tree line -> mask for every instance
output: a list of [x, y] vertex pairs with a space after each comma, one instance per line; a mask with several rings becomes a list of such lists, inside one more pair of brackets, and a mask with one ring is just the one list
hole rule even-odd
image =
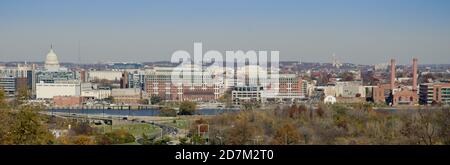
[[[274, 145], [344, 144], [403, 144], [436, 145], [441, 144], [446, 145], [450, 144], [450, 108], [432, 109], [397, 110], [393, 112], [373, 109], [371, 104], [363, 103], [351, 104], [320, 105], [312, 107], [301, 104], [276, 108], [272, 110], [254, 110], [223, 114], [211, 118], [198, 120], [193, 123], [190, 130], [190, 138], [197, 144], [252, 145], [259, 144]], [[198, 125], [208, 125], [210, 130], [206, 135], [198, 133]]]

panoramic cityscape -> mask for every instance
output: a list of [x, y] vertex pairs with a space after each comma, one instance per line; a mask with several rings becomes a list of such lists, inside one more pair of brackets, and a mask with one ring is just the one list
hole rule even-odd
[[[135, 1], [132, 5], [116, 1], [84, 1], [64, 2], [43, 0], [39, 1], [0, 1], [0, 18], [5, 26], [0, 27], [0, 145], [111, 145], [115, 144], [136, 145], [363, 145], [371, 144], [378, 145], [398, 144], [405, 145], [450, 145], [450, 139], [450, 10], [448, 1], [351, 1], [339, 3], [330, 1], [323, 5], [308, 1], [285, 1], [272, 6], [270, 1], [221, 2], [213, 3], [204, 1], [188, 2]], [[274, 14], [252, 9], [253, 5], [264, 10], [273, 10]], [[102, 4], [107, 7], [95, 11]], [[164, 10], [174, 9], [173, 13]]]

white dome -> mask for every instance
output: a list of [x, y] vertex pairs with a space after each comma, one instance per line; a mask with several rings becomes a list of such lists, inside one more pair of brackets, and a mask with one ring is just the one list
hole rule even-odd
[[333, 104], [337, 102], [336, 97], [329, 95], [324, 98], [324, 103], [327, 104]]
[[54, 52], [52, 48], [48, 54], [47, 53], [46, 62], [48, 64], [59, 64], [57, 56]]
[[57, 56], [53, 50], [54, 49], [50, 49], [50, 50], [46, 57], [45, 65], [45, 69], [51, 71], [55, 71], [59, 70], [60, 65], [59, 64], [58, 58]]

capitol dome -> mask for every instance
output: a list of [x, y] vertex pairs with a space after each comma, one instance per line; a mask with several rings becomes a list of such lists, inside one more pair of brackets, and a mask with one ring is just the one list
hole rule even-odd
[[60, 67], [57, 55], [55, 53], [52, 48], [51, 48], [49, 52], [46, 57], [45, 65], [45, 69], [48, 71], [58, 71]]

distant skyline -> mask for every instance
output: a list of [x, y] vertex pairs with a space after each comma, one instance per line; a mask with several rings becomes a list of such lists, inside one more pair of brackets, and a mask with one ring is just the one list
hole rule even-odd
[[179, 49], [193, 52], [193, 42], [202, 42], [205, 50], [218, 50], [223, 52], [227, 50], [279, 50], [281, 61], [331, 62], [333, 52], [341, 62], [361, 64], [387, 63], [390, 58], [395, 58], [401, 64], [410, 64], [413, 57], [419, 58], [419, 64], [450, 64], [450, 1], [446, 0], [277, 0], [194, 0], [190, 1], [178, 0], [86, 0], [67, 1], [46, 0], [0, 0], [0, 61], [43, 61], [52, 43], [60, 62], [78, 62], [78, 42], [80, 42], [81, 63], [95, 63], [101, 61], [128, 62], [169, 61], [172, 53]]

